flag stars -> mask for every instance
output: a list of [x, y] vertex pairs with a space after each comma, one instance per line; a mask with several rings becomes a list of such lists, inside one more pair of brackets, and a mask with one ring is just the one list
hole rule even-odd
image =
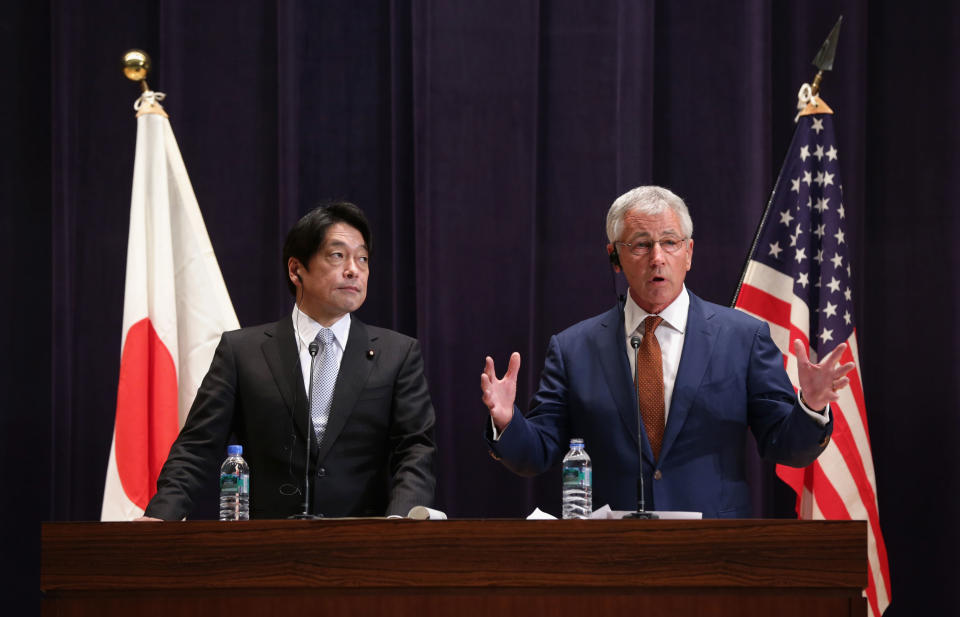
[[794, 234], [789, 236], [790, 238], [790, 247], [795, 247], [797, 242], [798, 236]]
[[833, 235], [835, 236], [833, 237], [837, 239], [838, 244], [842, 244], [845, 242], [845, 238], [844, 233], [842, 229], [838, 229], [837, 233]]
[[800, 272], [797, 279], [797, 284], [806, 289], [809, 283], [808, 273], [804, 272]]
[[815, 150], [814, 155], [819, 160], [817, 161], [822, 161], [822, 159], [824, 155], [824, 151], [823, 146], [818, 144]]
[[795, 251], [795, 259], [798, 263], [802, 263], [803, 260], [807, 258], [805, 253], [806, 249], [801, 247]]
[[852, 321], [851, 315], [848, 311], [844, 311], [843, 318], [846, 325], [850, 325]]
[[800, 182], [800, 178], [799, 176], [796, 178], [791, 180], [792, 186], [791, 190], [798, 193], [799, 195], [800, 186], [799, 188]]
[[840, 269], [842, 265], [842, 257], [837, 253], [835, 253], [833, 257], [830, 261], [832, 262], [835, 268]]
[[837, 155], [838, 151], [836, 149], [832, 144], [828, 150], [827, 149], [826, 155], [830, 161], [834, 161], [837, 159]]
[[827, 285], [831, 291], [835, 293], [839, 291], [840, 283], [841, 282], [834, 277], [831, 277], [831, 281]]
[[819, 118], [813, 118], [812, 123], [812, 129], [819, 134], [824, 129], [823, 124], [823, 119]]
[[[818, 264], [822, 264], [823, 260], [823, 251], [821, 248], [816, 254], [813, 258]], [[817, 286], [819, 286], [819, 282], [818, 280]]]
[[795, 235], [798, 237], [802, 232], [802, 225], [798, 222], [797, 226], [796, 227]]
[[838, 211], [840, 219], [844, 219], [845, 217], [845, 209], [842, 202], [838, 208]]
[[769, 244], [770, 249], [768, 255], [772, 256], [776, 259], [779, 259], [779, 254], [783, 249], [779, 246], [779, 242]]
[[780, 222], [789, 228], [791, 221], [795, 218], [790, 214], [789, 210], [785, 210], [780, 213]]
[[825, 224], [820, 224], [813, 232], [817, 237], [818, 239], [822, 239], [822, 238], [825, 234]]
[[828, 329], [824, 328], [821, 332], [819, 336], [821, 342], [825, 344], [833, 340], [833, 334], [832, 329]]
[[822, 214], [824, 211], [828, 210], [828, 203], [830, 198], [819, 198], [814, 206], [815, 209]]
[[833, 185], [833, 179], [835, 175], [830, 173], [824, 172], [823, 177], [823, 185], [825, 186], [829, 185]]
[[848, 278], [852, 277], [851, 276], [851, 268], [849, 262], [846, 267], [846, 270]]
[[811, 185], [812, 180], [812, 176], [811, 172], [807, 171], [804, 171], [802, 182], [806, 183], [808, 187]]
[[844, 292], [844, 299], [851, 302], [852, 296], [851, 288], [847, 287]]
[[802, 161], [805, 161], [810, 155], [809, 151], [809, 147], [810, 146], [806, 145], [800, 148], [800, 157]]
[[818, 171], [816, 175], [812, 181], [819, 185], [818, 186], [822, 187], [824, 183], [824, 175], [822, 171]]
[[829, 318], [834, 316], [838, 307], [834, 304], [828, 301], [826, 306], [824, 310], [825, 315]]

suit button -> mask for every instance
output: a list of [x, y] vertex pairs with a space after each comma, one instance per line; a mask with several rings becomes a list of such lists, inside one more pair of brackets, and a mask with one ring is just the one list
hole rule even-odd
[[654, 472], [653, 476], [654, 480], [658, 480], [662, 479], [662, 475], [661, 471], [658, 469]]
[[316, 471], [316, 476], [321, 478], [326, 476], [326, 472], [325, 468], [321, 467], [318, 467]]

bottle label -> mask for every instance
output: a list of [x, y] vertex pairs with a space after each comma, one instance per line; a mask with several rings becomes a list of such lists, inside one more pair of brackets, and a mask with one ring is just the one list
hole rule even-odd
[[221, 493], [234, 494], [249, 494], [249, 474], [221, 474], [219, 483]]
[[562, 481], [565, 486], [592, 486], [592, 469], [588, 468], [574, 467], [564, 467], [562, 470]]

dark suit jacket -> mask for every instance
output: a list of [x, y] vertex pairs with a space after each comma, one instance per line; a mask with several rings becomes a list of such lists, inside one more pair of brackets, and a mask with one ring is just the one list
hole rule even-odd
[[[288, 316], [275, 323], [224, 333], [183, 427], [158, 478], [158, 491], [146, 509], [145, 515], [170, 520], [180, 519], [192, 511], [201, 485], [217, 476], [231, 434], [242, 447], [251, 471], [251, 518], [278, 518], [302, 511], [308, 412], [292, 320]], [[435, 419], [417, 341], [393, 331], [367, 326], [353, 316], [334, 391], [331, 412], [322, 443], [312, 440], [312, 511], [327, 516], [360, 516], [405, 515], [414, 505], [432, 505], [435, 489], [433, 428]]]
[[[644, 430], [642, 445], [646, 509], [700, 511], [706, 517], [748, 517], [753, 514], [745, 472], [745, 441], [748, 427], [753, 433], [763, 458], [796, 467], [809, 465], [825, 447], [832, 430], [832, 420], [823, 428], [803, 411], [783, 367], [783, 356], [771, 339], [767, 324], [736, 310], [703, 301], [691, 293], [686, 335], [659, 459], [655, 464]], [[497, 443], [487, 436], [492, 453], [519, 475], [539, 474], [562, 460], [571, 437], [582, 437], [593, 464], [593, 502], [596, 508], [608, 503], [615, 510], [634, 510], [637, 506], [639, 472], [637, 402], [625, 344], [622, 309], [618, 307], [577, 324], [551, 338], [539, 388], [526, 419], [518, 410]]]

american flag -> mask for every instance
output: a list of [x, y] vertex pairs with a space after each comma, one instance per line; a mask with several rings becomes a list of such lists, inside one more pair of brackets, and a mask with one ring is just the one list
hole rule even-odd
[[799, 338], [807, 347], [812, 361], [824, 357], [841, 342], [849, 344], [839, 363], [855, 362], [856, 366], [848, 375], [851, 384], [839, 391], [840, 399], [831, 405], [834, 422], [833, 439], [815, 463], [803, 470], [777, 465], [777, 475], [797, 493], [797, 513], [802, 519], [868, 520], [869, 583], [866, 592], [869, 614], [876, 617], [882, 614], [890, 602], [890, 583], [887, 557], [879, 521], [875, 479], [860, 370], [852, 294], [852, 272], [847, 231], [848, 214], [843, 205], [843, 191], [831, 111], [822, 102], [819, 111], [801, 117], [750, 254], [735, 301], [735, 307], [768, 322], [774, 339], [784, 355], [785, 366], [794, 386], [798, 387], [796, 359], [791, 349], [791, 341]]

